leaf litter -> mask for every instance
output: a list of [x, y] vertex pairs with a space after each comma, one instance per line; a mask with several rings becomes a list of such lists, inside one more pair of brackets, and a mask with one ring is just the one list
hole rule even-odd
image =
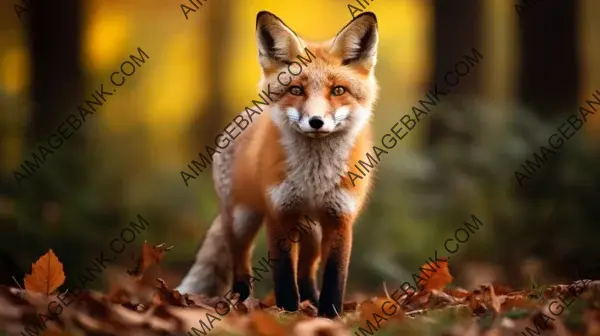
[[484, 284], [471, 291], [461, 288], [446, 288], [454, 280], [444, 259], [435, 274], [420, 273], [420, 289], [398, 297], [390, 296], [385, 282], [380, 295], [359, 301], [344, 301], [343, 313], [333, 320], [317, 317], [317, 309], [307, 301], [300, 303], [298, 312], [288, 312], [276, 307], [272, 291], [263, 300], [251, 297], [233, 307], [234, 297], [227, 303], [223, 298], [181, 293], [171, 287], [160, 275], [160, 264], [166, 253], [173, 248], [161, 244], [153, 246], [144, 241], [141, 254], [127, 272], [108, 271], [109, 287], [108, 294], [86, 289], [68, 301], [69, 291], [59, 289], [66, 279], [60, 259], [50, 250], [34, 263], [30, 274], [24, 276], [25, 289], [0, 286], [0, 330], [6, 330], [9, 335], [75, 336], [82, 335], [230, 335], [299, 336], [310, 335], [331, 336], [354, 335], [464, 335], [468, 336], [539, 335], [571, 336], [576, 335], [600, 335], [600, 281], [580, 280], [568, 285], [541, 286], [534, 285], [531, 289], [516, 290], [497, 284]]

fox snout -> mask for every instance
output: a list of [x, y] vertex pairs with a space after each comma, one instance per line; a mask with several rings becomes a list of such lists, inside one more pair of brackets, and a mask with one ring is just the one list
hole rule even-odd
[[343, 106], [336, 108], [330, 105], [326, 99], [320, 98], [309, 98], [303, 106], [298, 109], [294, 107], [289, 107], [287, 110], [287, 114], [290, 121], [296, 124], [301, 131], [307, 133], [309, 136], [314, 135], [324, 135], [332, 132], [349, 116], [350, 108]]

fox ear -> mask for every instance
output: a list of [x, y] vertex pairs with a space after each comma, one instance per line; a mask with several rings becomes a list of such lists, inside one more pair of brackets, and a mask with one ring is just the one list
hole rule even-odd
[[257, 14], [256, 23], [256, 32], [260, 63], [263, 69], [268, 69], [279, 63], [289, 64], [295, 56], [299, 54], [302, 49], [302, 43], [297, 35], [288, 27], [278, 17], [271, 13], [266, 11], [262, 11]]
[[371, 12], [366, 12], [360, 14], [343, 28], [337, 35], [332, 43], [331, 52], [333, 55], [342, 59], [342, 65], [356, 65], [361, 67], [368, 71], [372, 69], [375, 65], [377, 60], [378, 34], [377, 20], [375, 14]]

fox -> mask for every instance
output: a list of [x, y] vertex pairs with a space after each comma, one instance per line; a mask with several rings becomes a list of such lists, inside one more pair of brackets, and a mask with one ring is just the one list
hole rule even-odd
[[[379, 40], [376, 14], [369, 12], [361, 13], [344, 26], [333, 38], [323, 42], [313, 42], [302, 39], [277, 16], [267, 11], [260, 11], [256, 17], [256, 35], [259, 62], [262, 72], [258, 87], [266, 90], [272, 84], [272, 103], [225, 149], [213, 156], [213, 183], [219, 202], [219, 214], [211, 225], [196, 254], [195, 261], [177, 288], [180, 292], [220, 296], [229, 288], [231, 293], [239, 293], [240, 303], [252, 294], [251, 258], [257, 231], [265, 224], [269, 255], [276, 305], [288, 311], [297, 311], [300, 302], [308, 300], [317, 308], [319, 317], [333, 318], [342, 313], [352, 246], [353, 227], [365, 205], [372, 185], [372, 174], [368, 174], [354, 186], [345, 172], [373, 146], [370, 122], [379, 87], [374, 74]], [[289, 77], [287, 86], [278, 77], [303, 50], [310, 50], [315, 57], [297, 76]], [[302, 239], [290, 248], [282, 248], [292, 227], [304, 219], [315, 219], [318, 228], [303, 234]], [[323, 266], [320, 293], [317, 289], [317, 273], [322, 262]]]

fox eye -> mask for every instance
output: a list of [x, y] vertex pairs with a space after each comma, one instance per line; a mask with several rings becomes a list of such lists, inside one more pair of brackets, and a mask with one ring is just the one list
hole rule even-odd
[[332, 89], [332, 95], [335, 96], [339, 96], [343, 95], [346, 91], [345, 87], [341, 86], [337, 86]]
[[292, 95], [297, 96], [301, 96], [303, 94], [303, 90], [302, 87], [296, 85], [289, 87], [289, 91]]

